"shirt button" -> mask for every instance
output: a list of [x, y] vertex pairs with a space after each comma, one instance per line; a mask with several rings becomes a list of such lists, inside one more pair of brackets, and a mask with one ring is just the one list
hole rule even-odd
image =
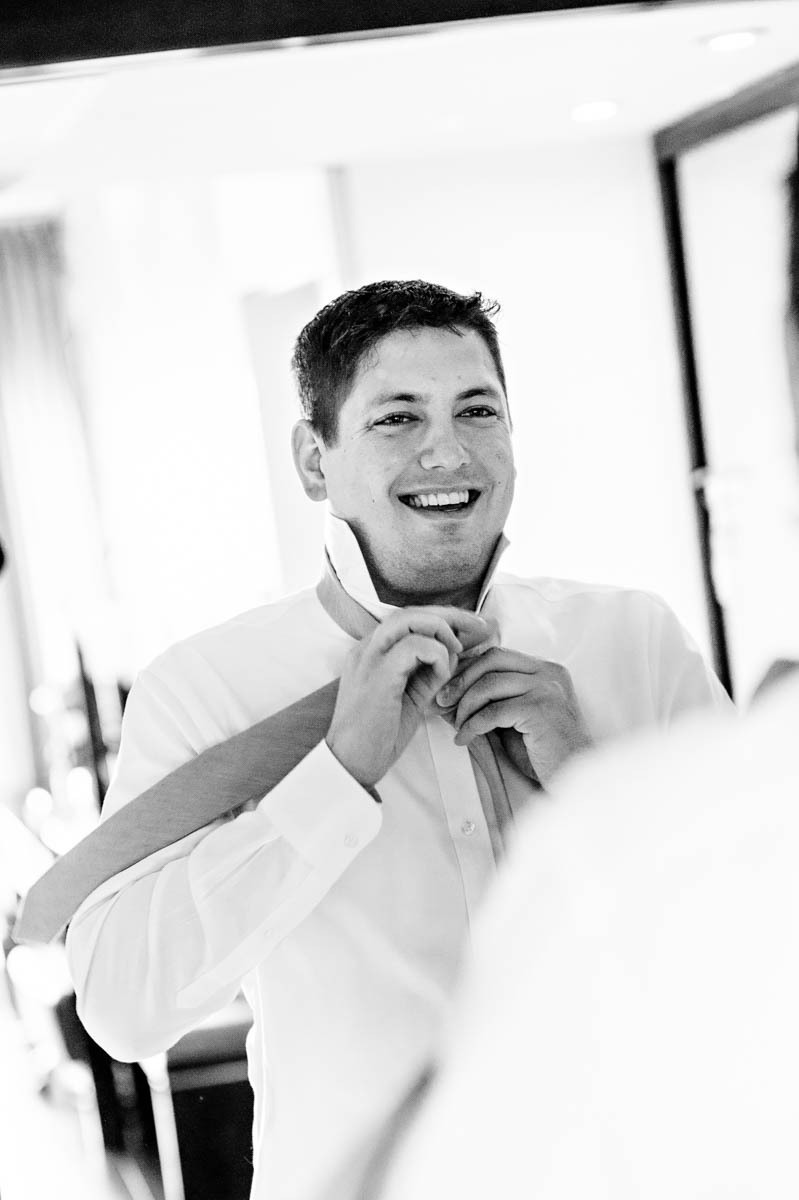
[[471, 820], [468, 819], [463, 821], [461, 828], [462, 833], [466, 836], [471, 836], [476, 828], [475, 823]]
[[359, 843], [359, 839], [357, 835], [349, 833], [344, 837], [344, 843], [346, 847], [351, 848], [355, 848]]

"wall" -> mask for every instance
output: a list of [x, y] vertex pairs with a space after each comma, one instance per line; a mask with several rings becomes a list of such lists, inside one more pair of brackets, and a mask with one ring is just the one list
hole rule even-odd
[[498, 298], [519, 469], [506, 567], [521, 574], [552, 574], [648, 588], [664, 596], [707, 652], [708, 644], [658, 200], [647, 142], [639, 140], [339, 166], [325, 188], [323, 172], [263, 172], [222, 179], [115, 185], [75, 199], [68, 214], [75, 314], [84, 350], [88, 421], [99, 468], [109, 562], [117, 592], [127, 675], [171, 640], [316, 578], [320, 532], [318, 506], [309, 505], [293, 478], [274, 473], [278, 454], [288, 463], [288, 431], [295, 415], [287, 365], [293, 330], [342, 288], [380, 277], [424, 277]]
[[[117, 671], [125, 679], [172, 642], [270, 599], [296, 581], [282, 558], [278, 526], [286, 504], [305, 504], [299, 491], [292, 497], [272, 492], [268, 460], [276, 438], [285, 438], [285, 454], [289, 453], [283, 400], [274, 414], [254, 372], [251, 337], [272, 338], [275, 330], [245, 320], [245, 297], [265, 288], [275, 300], [330, 270], [327, 191], [322, 171], [121, 182], [74, 195], [66, 211], [72, 313], [81, 351], [87, 429], [93, 450], [118, 632]], [[274, 388], [283, 396], [285, 377]], [[318, 555], [309, 581], [318, 575]]]
[[552, 574], [646, 588], [663, 594], [708, 654], [708, 635], [691, 496], [669, 288], [655, 176], [648, 143], [644, 139], [425, 160], [377, 163], [352, 167], [347, 173], [353, 283], [392, 277], [424, 277], [464, 291], [478, 289], [503, 303], [498, 323], [504, 351], [519, 470], [516, 499], [508, 530], [512, 543], [504, 565], [520, 574]]

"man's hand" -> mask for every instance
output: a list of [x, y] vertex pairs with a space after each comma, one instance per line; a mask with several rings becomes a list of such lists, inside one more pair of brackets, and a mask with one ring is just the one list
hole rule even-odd
[[498, 642], [497, 624], [455, 607], [427, 606], [402, 608], [381, 622], [376, 629], [353, 648], [342, 673], [336, 704], [326, 741], [331, 751], [355, 779], [367, 788], [378, 782], [403, 752], [426, 712], [433, 707], [436, 694], [456, 671], [460, 660]]
[[437, 704], [447, 711], [457, 730], [456, 743], [465, 746], [476, 735], [497, 729], [506, 751], [515, 765], [531, 778], [536, 777], [545, 787], [559, 767], [575, 752], [592, 746], [592, 742], [568, 671], [562, 665], [494, 646], [468, 663], [437, 694]]

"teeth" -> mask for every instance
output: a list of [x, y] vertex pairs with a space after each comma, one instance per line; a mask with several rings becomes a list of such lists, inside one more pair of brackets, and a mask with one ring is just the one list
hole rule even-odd
[[468, 503], [469, 495], [468, 491], [463, 491], [446, 493], [442, 492], [410, 496], [408, 500], [410, 506], [415, 507], [442, 506]]

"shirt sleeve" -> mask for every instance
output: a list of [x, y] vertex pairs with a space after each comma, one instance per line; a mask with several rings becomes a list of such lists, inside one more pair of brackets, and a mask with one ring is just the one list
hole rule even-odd
[[650, 606], [649, 658], [653, 705], [658, 725], [665, 727], [684, 714], [700, 708], [712, 708], [725, 712], [732, 711], [734, 707], [728, 694], [712, 669], [705, 660], [694, 640], [680, 622], [674, 613], [659, 597], [643, 593]]
[[[87, 898], [69, 925], [66, 948], [81, 1018], [94, 1039], [119, 1061], [131, 1061], [165, 1050], [194, 1026], [234, 998], [245, 975], [264, 959], [314, 908], [381, 827], [381, 806], [351, 777], [322, 740], [254, 809], [215, 822], [150, 856], [107, 881]], [[103, 808], [106, 818], [203, 748], [188, 713], [158, 679], [144, 671], [131, 692], [126, 709], [117, 770]]]

